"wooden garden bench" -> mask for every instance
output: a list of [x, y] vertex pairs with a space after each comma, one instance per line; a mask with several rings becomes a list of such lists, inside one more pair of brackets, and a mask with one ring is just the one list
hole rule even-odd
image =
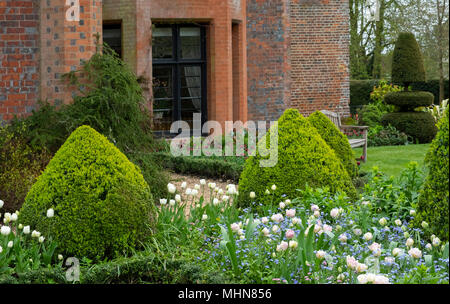
[[338, 113], [333, 112], [326, 110], [322, 110], [321, 112], [325, 115], [337, 126], [339, 130], [345, 134], [345, 129], [350, 129], [363, 131], [363, 138], [353, 139], [349, 139], [350, 146], [353, 148], [359, 147], [363, 146], [363, 157], [362, 161], [366, 163], [367, 157], [367, 138], [368, 126], [343, 125], [342, 126], [340, 117]]

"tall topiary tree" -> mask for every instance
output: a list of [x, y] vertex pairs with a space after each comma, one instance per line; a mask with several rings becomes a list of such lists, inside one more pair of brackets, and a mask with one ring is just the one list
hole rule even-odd
[[[250, 206], [253, 200], [249, 196], [250, 192], [255, 192], [258, 201], [263, 202], [265, 197], [270, 197], [265, 194], [266, 190], [272, 191], [270, 199], [279, 200], [298, 197], [299, 193], [296, 189], [305, 189], [306, 185], [313, 187], [329, 187], [332, 192], [342, 191], [352, 197], [356, 197], [356, 191], [348, 174], [340, 160], [308, 120], [301, 115], [296, 109], [289, 109], [278, 119], [278, 161], [274, 167], [260, 167], [260, 160], [265, 158], [258, 153], [253, 157], [247, 159], [239, 181], [239, 196], [238, 207], [245, 207]], [[270, 142], [269, 138], [274, 131], [272, 128], [266, 135], [266, 142]], [[271, 185], [276, 185], [276, 191], [271, 190]]]
[[396, 42], [393, 54], [392, 63], [392, 70], [391, 75], [393, 83], [405, 86], [405, 90], [407, 90], [409, 83], [416, 82], [425, 81], [425, 71], [422, 54], [419, 46], [413, 34], [404, 32], [405, 33], [400, 33]]
[[316, 128], [318, 132], [328, 145], [331, 147], [342, 162], [350, 177], [353, 178], [357, 177], [358, 173], [358, 167], [356, 162], [354, 153], [352, 149], [346, 136], [336, 127], [334, 123], [327, 118], [322, 112], [316, 111], [308, 117], [309, 122]]
[[[55, 237], [60, 247], [67, 255], [95, 259], [114, 256], [118, 253], [135, 246], [151, 233], [155, 217], [155, 211], [151, 192], [138, 167], [131, 163], [124, 154], [104, 137], [89, 126], [81, 126], [75, 130], [61, 147], [28, 193], [20, 213], [20, 223], [34, 227], [48, 237]], [[49, 208], [54, 209], [54, 217], [46, 220], [46, 213]]]
[[413, 34], [411, 33], [401, 33], [396, 41], [392, 63], [392, 82], [404, 86], [405, 90], [400, 92], [392, 92], [385, 95], [385, 103], [397, 106], [398, 112], [384, 114], [381, 121], [384, 126], [391, 125], [400, 131], [405, 133], [420, 143], [428, 143], [433, 139], [437, 131], [431, 115], [425, 112], [416, 112], [414, 108], [433, 105], [434, 95], [428, 92], [416, 91], [408, 91], [409, 85], [413, 82], [425, 81], [425, 72], [422, 54], [419, 46]]
[[449, 240], [449, 108], [447, 107], [445, 114], [441, 119], [439, 123], [439, 131], [436, 137], [433, 141], [425, 160], [429, 170], [423, 189], [419, 198], [419, 202], [417, 210], [416, 225], [419, 226], [422, 221], [426, 221], [429, 225], [431, 233], [433, 233], [444, 240]]

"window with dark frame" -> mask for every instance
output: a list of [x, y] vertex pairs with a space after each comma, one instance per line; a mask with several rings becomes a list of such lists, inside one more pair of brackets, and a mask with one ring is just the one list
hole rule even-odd
[[103, 42], [107, 44], [109, 46], [117, 53], [120, 58], [123, 58], [122, 49], [122, 25], [120, 21], [114, 21], [110, 22], [106, 21], [103, 24]]
[[206, 81], [206, 56], [205, 27], [191, 24], [157, 24], [153, 28], [152, 39], [153, 81], [153, 108], [154, 130], [160, 133], [169, 134], [171, 125], [174, 121], [181, 120], [186, 121], [193, 129], [193, 113], [200, 113], [202, 118], [202, 125], [207, 120]]

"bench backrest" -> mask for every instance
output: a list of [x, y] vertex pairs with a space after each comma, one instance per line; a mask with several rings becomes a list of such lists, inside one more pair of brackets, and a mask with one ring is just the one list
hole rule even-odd
[[341, 123], [339, 114], [337, 113], [326, 110], [321, 110], [321, 112], [329, 118], [338, 128], [339, 130], [341, 127]]

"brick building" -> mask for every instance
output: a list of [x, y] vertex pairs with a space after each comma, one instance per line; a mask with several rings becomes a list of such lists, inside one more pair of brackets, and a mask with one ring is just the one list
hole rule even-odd
[[[222, 123], [228, 120], [276, 120], [287, 107], [294, 107], [307, 115], [315, 110], [326, 109], [338, 110], [345, 115], [349, 112], [349, 16], [348, 0], [105, 0], [0, 0], [0, 120], [10, 120], [14, 114], [25, 115], [35, 108], [38, 100], [48, 100], [56, 104], [67, 103], [72, 100], [72, 90], [60, 80], [62, 74], [76, 69], [96, 51], [95, 38], [96, 32], [127, 62], [141, 80], [149, 106], [152, 110], [156, 130], [167, 130], [171, 122], [179, 119], [192, 120], [192, 113], [202, 113], [202, 120], [216, 120]], [[79, 2], [79, 21], [66, 17], [71, 6]]]

